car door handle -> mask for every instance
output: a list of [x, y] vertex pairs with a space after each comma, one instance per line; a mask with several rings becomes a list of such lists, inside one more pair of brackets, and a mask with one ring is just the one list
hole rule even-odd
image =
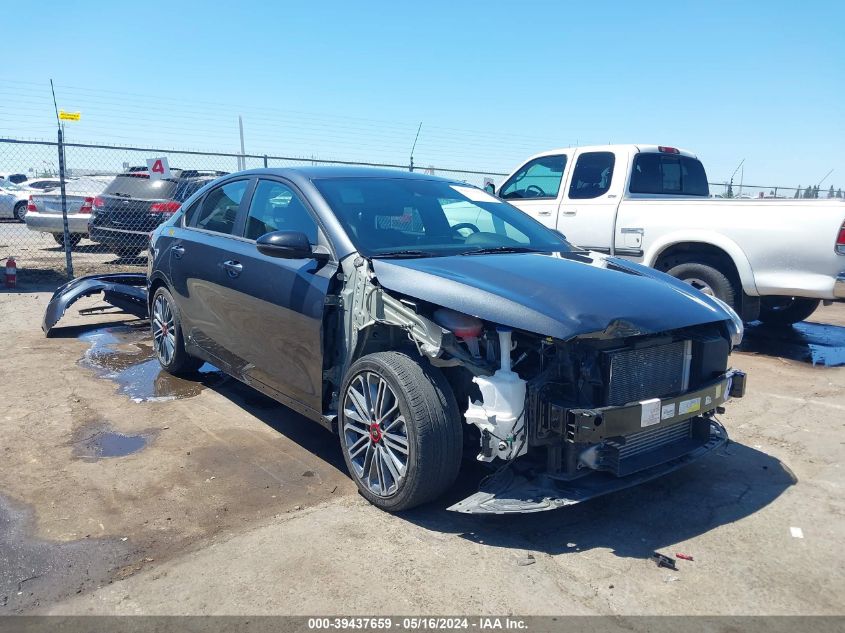
[[171, 251], [176, 258], [181, 258], [185, 253], [185, 248], [179, 244], [176, 245], [171, 248]]
[[241, 273], [244, 267], [238, 262], [233, 260], [229, 260], [222, 263], [221, 266], [227, 273], [231, 277], [238, 277]]
[[577, 210], [564, 210], [563, 212], [562, 210], [562, 215], [567, 216], [573, 216], [577, 215]]
[[549, 216], [551, 215], [551, 211], [540, 211], [538, 214], [538, 215], [543, 216]]

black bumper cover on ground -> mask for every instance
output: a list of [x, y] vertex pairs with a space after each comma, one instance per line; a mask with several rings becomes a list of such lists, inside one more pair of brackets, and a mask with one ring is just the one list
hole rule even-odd
[[147, 276], [141, 273], [93, 275], [77, 278], [58, 288], [54, 293], [47, 307], [42, 325], [45, 335], [50, 336], [51, 331], [64, 314], [68, 307], [82, 297], [89, 296], [102, 292], [105, 302], [140, 318], [148, 318], [147, 289]]

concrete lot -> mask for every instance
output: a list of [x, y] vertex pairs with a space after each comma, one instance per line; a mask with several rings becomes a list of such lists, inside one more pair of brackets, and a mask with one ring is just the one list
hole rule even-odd
[[[475, 517], [445, 512], [447, 505], [473, 491], [475, 468], [440, 502], [394, 517], [365, 504], [346, 475], [335, 436], [213, 370], [194, 383], [159, 375], [142, 324], [115, 315], [78, 316], [78, 309], [99, 303], [93, 299], [78, 302], [64, 319], [55, 338], [45, 339], [39, 326], [49, 294], [23, 289], [0, 294], [4, 372], [0, 482], [0, 613], [125, 614], [457, 614], [845, 614], [845, 537], [842, 458], [845, 453], [845, 337], [845, 305], [820, 308], [811, 322], [785, 332], [751, 327], [743, 353], [734, 354], [734, 365], [749, 372], [749, 396], [731, 403], [723, 420], [735, 441], [725, 450], [658, 481], [556, 512], [516, 517]], [[695, 561], [678, 560], [678, 571], [658, 568], [648, 557], [654, 551], [691, 554]]]

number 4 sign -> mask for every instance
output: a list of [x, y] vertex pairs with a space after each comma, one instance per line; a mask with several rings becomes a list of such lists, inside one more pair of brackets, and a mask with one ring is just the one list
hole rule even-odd
[[146, 159], [147, 166], [151, 180], [157, 180], [170, 178], [171, 174], [167, 158], [165, 157]]

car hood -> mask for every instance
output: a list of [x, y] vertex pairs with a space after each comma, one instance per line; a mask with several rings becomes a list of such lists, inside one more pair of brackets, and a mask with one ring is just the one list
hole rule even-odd
[[474, 255], [407, 259], [373, 259], [373, 268], [379, 283], [386, 289], [478, 317], [487, 321], [564, 340], [581, 335], [611, 338], [654, 333], [711, 322], [727, 320], [731, 317], [719, 304], [690, 286], [654, 269], [592, 252], [579, 253]]

